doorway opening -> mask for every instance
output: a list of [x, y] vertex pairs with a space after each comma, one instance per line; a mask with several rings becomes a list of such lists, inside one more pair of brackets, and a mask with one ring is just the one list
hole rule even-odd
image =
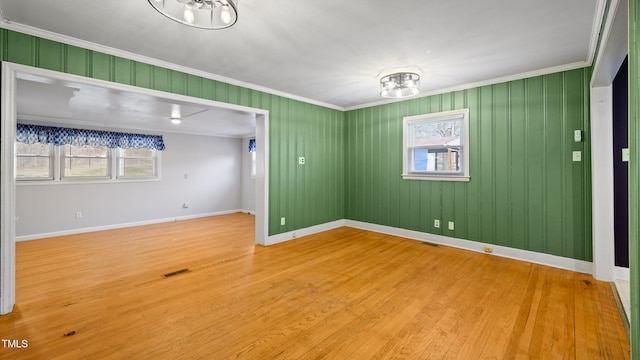
[[153, 90], [68, 74], [11, 63], [2, 62], [1, 128], [2, 132], [0, 155], [2, 162], [0, 181], [0, 227], [0, 315], [11, 312], [15, 303], [15, 278], [16, 202], [15, 147], [17, 116], [17, 83], [20, 78], [32, 76], [47, 78], [58, 81], [78, 83], [99, 87], [112, 91], [129, 92], [143, 96], [190, 104], [197, 106], [252, 114], [255, 118], [256, 158], [255, 193], [255, 244], [266, 245], [268, 233], [267, 225], [268, 211], [268, 145], [269, 111]]

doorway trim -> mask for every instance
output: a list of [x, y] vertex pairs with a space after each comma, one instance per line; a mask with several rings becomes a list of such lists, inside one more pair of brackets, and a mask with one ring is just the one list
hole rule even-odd
[[627, 0], [612, 0], [601, 37], [600, 49], [594, 64], [590, 87], [590, 110], [592, 174], [592, 237], [593, 259], [593, 275], [597, 280], [612, 281], [621, 273], [615, 266], [614, 247], [613, 162], [613, 112], [612, 83], [628, 51], [627, 14], [628, 4]]
[[117, 83], [2, 61], [2, 74], [0, 103], [1, 109], [1, 120], [0, 129], [2, 133], [0, 151], [1, 166], [0, 189], [0, 315], [11, 312], [15, 303], [16, 277], [16, 223], [15, 146], [17, 117], [16, 86], [19, 74], [27, 74], [45, 77], [63, 81], [77, 82], [117, 90], [124, 91], [201, 105], [252, 113], [256, 116], [256, 142], [257, 146], [256, 159], [255, 196], [255, 244], [267, 245], [268, 231], [268, 220], [269, 122], [269, 112], [265, 110], [204, 99]]

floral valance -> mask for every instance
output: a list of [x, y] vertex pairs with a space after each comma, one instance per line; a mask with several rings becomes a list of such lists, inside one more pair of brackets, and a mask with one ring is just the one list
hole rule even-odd
[[249, 152], [255, 152], [256, 150], [256, 143], [255, 139], [250, 139], [249, 142], [249, 146], [248, 148]]
[[16, 141], [29, 144], [38, 143], [60, 145], [87, 146], [129, 149], [147, 148], [159, 150], [164, 150], [165, 146], [162, 135], [149, 135], [95, 130], [68, 128], [33, 125], [17, 124], [17, 128]]

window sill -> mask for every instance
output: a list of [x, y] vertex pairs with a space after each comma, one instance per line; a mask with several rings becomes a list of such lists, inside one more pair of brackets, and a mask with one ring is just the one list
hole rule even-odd
[[402, 174], [403, 180], [415, 180], [438, 181], [444, 181], [465, 182], [469, 182], [471, 177], [467, 176], [463, 176], [441, 175], [428, 175], [406, 174]]
[[77, 185], [100, 184], [115, 184], [128, 183], [151, 182], [157, 182], [163, 180], [160, 178], [155, 178], [151, 179], [147, 178], [148, 179], [132, 179], [104, 180], [16, 180], [16, 186], [28, 186], [51, 185]]

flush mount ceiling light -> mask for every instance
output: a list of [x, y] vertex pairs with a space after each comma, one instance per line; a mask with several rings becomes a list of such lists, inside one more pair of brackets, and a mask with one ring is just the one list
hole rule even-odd
[[237, 6], [238, 0], [148, 0], [151, 5], [159, 12], [164, 15], [173, 20], [189, 26], [205, 29], [223, 29], [231, 26], [237, 22]]
[[420, 75], [412, 72], [399, 72], [384, 76], [380, 80], [380, 87], [381, 85], [380, 96], [387, 98], [401, 98], [415, 96], [420, 92]]
[[182, 120], [181, 118], [177, 117], [171, 117], [170, 119], [171, 123], [177, 125], [177, 124], [181, 124]]

